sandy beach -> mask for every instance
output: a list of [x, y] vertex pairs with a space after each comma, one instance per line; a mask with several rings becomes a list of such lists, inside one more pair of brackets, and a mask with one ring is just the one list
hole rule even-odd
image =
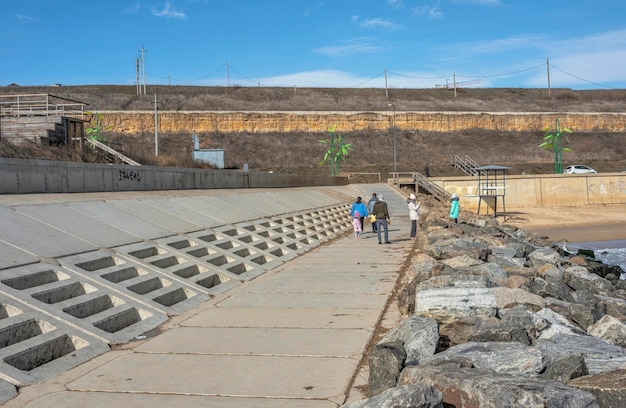
[[[517, 226], [528, 233], [534, 233], [542, 236], [546, 236], [555, 241], [565, 240], [569, 242], [580, 242], [626, 240], [626, 204], [617, 205], [598, 205], [574, 207], [528, 208], [507, 208], [506, 219], [505, 223]], [[503, 217], [498, 217], [501, 221]]]

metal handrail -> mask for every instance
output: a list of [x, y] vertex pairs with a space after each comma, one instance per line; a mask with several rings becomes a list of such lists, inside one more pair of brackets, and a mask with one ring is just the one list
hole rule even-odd
[[453, 165], [462, 171], [466, 174], [470, 176], [475, 176], [479, 174], [476, 168], [480, 167], [480, 165], [468, 156], [461, 156], [455, 155], [453, 158]]

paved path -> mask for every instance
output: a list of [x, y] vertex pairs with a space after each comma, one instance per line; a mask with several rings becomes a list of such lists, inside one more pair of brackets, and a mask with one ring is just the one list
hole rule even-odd
[[[23, 388], [18, 397], [6, 403], [5, 407], [175, 407], [239, 407], [275, 408], [288, 407], [317, 408], [336, 407], [344, 403], [348, 393], [350, 399], [361, 399], [352, 384], [366, 347], [380, 321], [403, 264], [415, 242], [408, 237], [409, 225], [405, 197], [386, 185], [359, 185], [366, 201], [374, 190], [385, 195], [392, 217], [390, 232], [391, 245], [380, 245], [368, 224], [361, 240], [355, 240], [352, 235], [337, 239], [283, 264], [275, 269], [217, 296], [170, 320], [161, 327], [160, 334], [122, 346], [42, 383]], [[356, 386], [364, 377], [361, 373], [356, 380]]]

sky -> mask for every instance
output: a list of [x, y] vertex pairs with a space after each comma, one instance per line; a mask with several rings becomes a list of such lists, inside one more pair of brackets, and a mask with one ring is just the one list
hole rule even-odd
[[0, 85], [102, 85], [106, 84], [135, 85], [139, 81], [148, 85], [175, 85], [382, 88], [432, 88], [446, 86], [485, 88], [507, 87], [522, 88], [626, 89], [626, 4], [625, 0], [167, 0], [117, 0], [95, 1], [73, 0], [2, 0], [0, 19], [3, 35], [0, 44]]

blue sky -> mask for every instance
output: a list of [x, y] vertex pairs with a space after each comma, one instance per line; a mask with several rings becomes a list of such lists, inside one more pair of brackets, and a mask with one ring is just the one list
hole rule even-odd
[[22, 0], [3, 2], [0, 24], [3, 28], [3, 39], [0, 43], [0, 84], [38, 85], [135, 84], [137, 59], [143, 44], [147, 51], [145, 55], [146, 84], [326, 87], [385, 87], [385, 79], [389, 88], [429, 88], [454, 82], [471, 87], [548, 87], [548, 73], [551, 86], [578, 89], [603, 89], [626, 88], [626, 2], [622, 0], [322, 0], [111, 0], [101, 1], [67, 0]]

